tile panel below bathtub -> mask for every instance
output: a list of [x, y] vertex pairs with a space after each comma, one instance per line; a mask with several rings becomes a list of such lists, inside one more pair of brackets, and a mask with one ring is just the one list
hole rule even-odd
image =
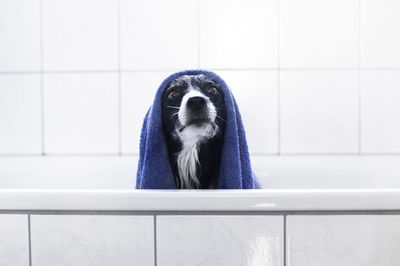
[[372, 265], [381, 266], [389, 266], [400, 265], [400, 217], [393, 215], [321, 215], [319, 216], [288, 216], [287, 221], [287, 266], [368, 266]]
[[90, 265], [103, 266], [109, 265], [122, 266], [134, 265], [147, 266], [154, 266], [154, 232], [153, 234], [154, 222], [152, 216], [133, 216], [125, 215], [121, 216], [107, 215], [31, 215], [32, 261], [32, 265], [48, 266], [52, 266], [56, 265], [61, 266], [86, 266]]
[[11, 214], [0, 214], [0, 266], [29, 266], [29, 250], [28, 227], [28, 219], [27, 215], [23, 215], [19, 214], [15, 215]]
[[283, 216], [265, 216], [248, 215], [244, 216], [157, 216], [157, 266], [189, 266], [194, 265], [225, 266], [258, 265], [283, 266]]

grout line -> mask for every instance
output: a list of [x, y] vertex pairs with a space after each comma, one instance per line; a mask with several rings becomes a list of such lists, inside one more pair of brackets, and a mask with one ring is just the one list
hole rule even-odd
[[[42, 72], [39, 70], [37, 71], [0, 71], [0, 75], [14, 75], [21, 74], [26, 75], [35, 74], [39, 74]], [[40, 69], [40, 64], [39, 67]]]
[[44, 81], [43, 74], [41, 74], [40, 77], [40, 88], [41, 108], [40, 112], [41, 120], [41, 156], [45, 156], [45, 120], [44, 101]]
[[[364, 153], [360, 154], [356, 152], [354, 153], [282, 153], [278, 155], [283, 157], [286, 156], [302, 156], [306, 157], [317, 156], [352, 156], [356, 157], [371, 156], [380, 156], [384, 155], [389, 156], [396, 156], [400, 155], [400, 153]], [[276, 156], [279, 154], [274, 154], [272, 155], [262, 155], [265, 156]]]
[[197, 36], [196, 43], [196, 65], [199, 70], [201, 65], [200, 62], [200, 0], [197, 0], [196, 3], [196, 17], [197, 29], [197, 33], [196, 38]]
[[286, 266], [287, 264], [287, 258], [286, 260], [287, 252], [286, 254], [287, 248], [287, 243], [286, 239], [287, 235], [287, 216], [285, 213], [283, 216], [283, 265]]
[[[81, 153], [83, 154], [77, 153], [46, 153], [46, 157], [61, 157], [65, 156], [72, 157], [100, 157], [117, 156], [121, 156], [117, 153]], [[21, 156], [26, 157], [40, 157], [44, 155], [38, 154], [0, 154], [0, 157], [17, 157]], [[122, 155], [128, 157], [137, 156], [139, 155]]]
[[[99, 70], [60, 70], [26, 71], [0, 71], [0, 75], [30, 74], [74, 74], [97, 73], [119, 73], [117, 72], [126, 73], [161, 72], [172, 72], [181, 71], [184, 69], [177, 69], [162, 68], [158, 69], [125, 69], [117, 70], [119, 69]], [[359, 67], [329, 68], [281, 68], [283, 67], [277, 68], [213, 68], [211, 67], [208, 69], [216, 71], [361, 71], [400, 71], [400, 67]]]
[[153, 229], [154, 235], [154, 266], [157, 266], [157, 215], [154, 215], [154, 231]]
[[[62, 154], [46, 153], [46, 157], [93, 157], [106, 157], [121, 156], [117, 153], [103, 154], [102, 153], [96, 154], [89, 154], [91, 153], [85, 154], [71, 154], [65, 153], [67, 154]], [[0, 154], [0, 158], [3, 157], [43, 157], [43, 155], [41, 154]], [[134, 155], [135, 154], [123, 154], [122, 157], [131, 157], [138, 156], [138, 154]]]
[[40, 19], [39, 23], [40, 27], [40, 90], [41, 108], [40, 112], [41, 120], [41, 155], [44, 156], [45, 154], [45, 122], [44, 101], [44, 51], [43, 30], [44, 25], [43, 20], [43, 0], [40, 0], [40, 14], [39, 19]]
[[[275, 153], [261, 154], [257, 154], [250, 153], [250, 156], [257, 157], [286, 157], [295, 156], [310, 157], [314, 156], [329, 157], [333, 157], [337, 156], [338, 157], [342, 156], [355, 157], [382, 156], [400, 156], [400, 153], [360, 153], [362, 154], [356, 153], [281, 153], [279, 154]], [[53, 153], [46, 153], [45, 156], [48, 157], [108, 157], [131, 157], [140, 156], [137, 154], [129, 154], [121, 153], [123, 154], [115, 153], [97, 153], [99, 154], [92, 153], [82, 154], [74, 153], [76, 154], [70, 153], [64, 153], [66, 154], [61, 153], [57, 154]], [[43, 154], [0, 154], [0, 158], [5, 157], [43, 157]]]
[[44, 71], [44, 15], [43, 0], [40, 0], [39, 4], [40, 12], [39, 20], [40, 30], [40, 71], [38, 72], [43, 73]]
[[43, 72], [46, 74], [91, 74], [108, 73], [117, 73], [120, 71], [117, 69], [99, 70], [96, 70], [92, 69], [94, 70], [47, 70]]
[[122, 92], [121, 87], [121, 73], [119, 73], [118, 76], [118, 155], [121, 156], [122, 156], [122, 115], [121, 96]]
[[75, 153], [77, 154], [72, 153], [68, 154], [69, 153], [62, 154], [64, 153], [49, 153], [51, 154], [46, 154], [46, 156], [63, 157], [61, 156], [80, 157], [100, 157], [119, 156], [125, 156], [127, 157], [138, 156], [138, 154], [136, 155], [122, 155], [118, 153], [81, 153], [83, 154]]
[[[281, 68], [282, 71], [357, 71], [360, 69], [357, 65], [357, 67], [340, 67], [334, 68], [326, 67], [328, 68], [323, 67], [319, 68]], [[382, 68], [364, 67], [366, 68], [361, 68], [361, 70], [370, 70], [375, 71], [380, 70], [384, 71], [391, 70], [400, 70], [400, 68]]]
[[117, 0], [117, 7], [118, 5], [117, 15], [118, 23], [117, 21], [118, 27], [118, 32], [117, 30], [118, 38], [118, 154], [121, 155], [122, 153], [122, 131], [121, 133], [122, 127], [122, 111], [121, 100], [122, 96], [121, 83], [121, 11], [121, 0]]
[[361, 71], [359, 71], [358, 74], [358, 154], [361, 155], [362, 155], [362, 97], [361, 78]]
[[280, 71], [278, 69], [277, 76], [277, 121], [277, 133], [278, 137], [277, 144], [277, 155], [282, 155], [281, 150], [281, 109], [281, 85], [280, 81], [281, 77]]
[[280, 28], [280, 0], [276, 0], [277, 8], [276, 13], [277, 11], [277, 21], [276, 19], [277, 27], [277, 61], [277, 70], [279, 71], [281, 65], [280, 62]]
[[[362, 5], [361, 4], [361, 0], [358, 0], [357, 4], [358, 6], [358, 16], [357, 21], [358, 25], [358, 69], [361, 70], [361, 35], [361, 22], [362, 24], [361, 16], [362, 12], [361, 9]], [[366, 69], [370, 69], [370, 68], [364, 68]], [[382, 69], [384, 69], [383, 67]]]
[[362, 150], [362, 98], [361, 77], [361, 0], [358, 0], [358, 153], [361, 154]]
[[277, 155], [281, 155], [281, 82], [280, 84], [281, 76], [280, 69], [281, 65], [280, 60], [280, 12], [280, 0], [276, 0], [277, 6], [277, 58], [277, 110], [277, 132], [278, 136], [277, 151]]
[[29, 256], [29, 266], [32, 266], [32, 253], [31, 236], [31, 223], [30, 214], [27, 215], [28, 219], [28, 240]]
[[270, 154], [250, 154], [250, 156], [269, 157], [274, 157], [283, 156], [281, 157], [288, 156], [302, 156], [306, 157], [317, 156], [328, 156], [330, 157], [339, 156], [361, 157], [376, 156], [399, 156], [400, 154], [399, 152], [395, 153], [368, 153], [364, 152], [364, 153], [317, 153], [290, 153]]

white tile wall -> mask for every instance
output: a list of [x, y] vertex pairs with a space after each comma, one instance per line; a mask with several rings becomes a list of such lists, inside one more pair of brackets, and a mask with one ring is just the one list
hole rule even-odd
[[400, 71], [363, 71], [361, 74], [361, 96], [362, 118], [361, 122], [362, 130], [361, 134], [362, 140], [362, 152], [369, 153], [400, 153], [400, 144], [399, 140], [400, 132], [400, 107], [399, 103], [400, 99]]
[[254, 154], [273, 154], [278, 152], [278, 106], [277, 71], [218, 71], [218, 73], [223, 79], [227, 81], [238, 104], [242, 117], [246, 132], [250, 152]]
[[88, 156], [83, 156], [0, 156], [0, 188], [19, 188], [56, 189], [130, 189], [135, 187], [138, 156]]
[[266, 1], [260, 0], [251, 1], [237, 0], [220, 0], [218, 1], [208, 0], [199, 1], [200, 29], [200, 40], [199, 44], [200, 62], [201, 67], [208, 68], [277, 68], [277, 0], [270, 0]]
[[106, 215], [102, 216], [96, 215], [31, 215], [32, 264], [45, 266], [56, 265], [73, 265], [77, 266], [96, 265], [100, 266], [111, 265], [154, 265], [154, 237], [153, 233], [154, 223], [152, 216], [118, 216]]
[[400, 46], [400, 20], [399, 14], [400, 12], [400, 2], [396, 0], [384, 0], [380, 1], [374, 0], [362, 0], [361, 5], [361, 65], [363, 67], [370, 67], [374, 68], [381, 67], [385, 68], [390, 67], [400, 68], [400, 55], [398, 47]]
[[118, 153], [119, 108], [118, 105], [118, 78], [117, 74], [109, 73], [75, 73], [73, 74], [46, 74], [44, 77], [44, 106], [45, 120], [44, 124], [45, 144], [45, 153]]
[[387, 216], [383, 215], [379, 216], [368, 215], [346, 216], [341, 215], [331, 216], [287, 216], [287, 266], [318, 266], [322, 265], [326, 266], [381, 265], [396, 265], [400, 260], [399, 246], [400, 244], [400, 216]]
[[139, 142], [142, 124], [145, 116], [154, 99], [154, 97], [158, 88], [164, 79], [173, 72], [148, 72], [126, 73], [122, 73], [121, 80], [121, 150], [123, 154], [139, 154]]
[[[161, 80], [170, 73], [181, 69], [202, 67], [220, 72], [233, 90], [239, 103], [246, 128], [251, 153], [264, 161], [267, 154], [316, 154], [399, 153], [400, 145], [396, 137], [399, 130], [397, 125], [396, 88], [398, 81], [393, 71], [400, 67], [398, 12], [400, 5], [397, 0], [348, 0], [328, 1], [308, 0], [228, 1], [194, 0], [152, 1], [134, 0], [87, 0], [81, 1], [51, 0], [2, 0], [0, 7], [0, 155], [55, 154], [90, 154], [94, 156], [107, 154], [120, 155], [137, 154], [139, 134], [143, 117]], [[1, 165], [3, 172], [9, 172], [12, 167]], [[372, 68], [378, 72], [363, 72], [359, 81], [360, 72]], [[377, 80], [381, 80], [384, 87], [380, 88]], [[40, 101], [44, 89], [44, 103]], [[87, 178], [89, 185], [94, 178]]]
[[0, 71], [40, 71], [40, 0], [18, 0], [14, 1], [10, 0], [1, 0], [0, 5]]
[[[400, 156], [394, 155], [376, 156], [362, 156], [354, 155], [350, 156], [312, 155], [278, 156], [272, 155], [266, 156], [252, 156], [252, 167], [263, 188], [270, 189], [341, 189], [380, 188], [400, 188]], [[0, 188], [5, 188], [86, 189], [130, 189], [135, 187], [138, 156], [37, 156], [33, 157], [25, 156], [0, 156]]]
[[0, 265], [5, 266], [29, 266], [29, 249], [28, 226], [28, 219], [27, 215], [0, 214]]
[[261, 265], [282, 266], [283, 262], [282, 258], [283, 254], [283, 217], [279, 216], [157, 216], [157, 245], [158, 265], [168, 266], [189, 265]]
[[196, 41], [197, 43], [196, 0], [177, 0], [167, 1], [159, 0], [141, 1], [121, 0], [121, 67], [124, 69], [179, 69], [192, 68], [196, 67], [197, 62]]
[[311, 155], [257, 156], [252, 156], [252, 165], [255, 173], [260, 181], [262, 188], [271, 189], [373, 189], [382, 188], [391, 189], [400, 187], [400, 156], [396, 155], [387, 155], [383, 156], [377, 155], [362, 156], [356, 155], [335, 156], [334, 155]]
[[284, 71], [280, 73], [281, 98], [281, 149], [282, 153], [356, 153], [358, 150], [358, 114], [358, 73], [355, 71]]
[[76, 0], [43, 0], [43, 46], [44, 58], [43, 56], [44, 69], [52, 71], [69, 70], [75, 71], [84, 70], [114, 70], [118, 69], [118, 1], [110, 0], [88, 0], [84, 1]]
[[359, 42], [358, 29], [358, 0], [338, 0], [334, 1], [324, 0], [280, 0], [279, 12], [280, 60], [280, 67], [285, 68], [333, 68], [354, 67], [358, 67], [358, 46]]
[[0, 154], [16, 154], [20, 153], [31, 154], [40, 154], [42, 151], [41, 142], [41, 103], [40, 76], [37, 74], [27, 74], [23, 75], [13, 74], [7, 74], [5, 75], [0, 75]]

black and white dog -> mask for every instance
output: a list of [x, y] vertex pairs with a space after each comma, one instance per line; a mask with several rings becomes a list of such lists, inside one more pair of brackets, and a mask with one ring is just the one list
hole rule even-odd
[[218, 177], [222, 145], [225, 128], [226, 110], [223, 93], [218, 84], [213, 80], [202, 74], [198, 75], [185, 75], [171, 81], [164, 91], [162, 99], [162, 122], [168, 150], [177, 188], [184, 189], [206, 189], [215, 187]]

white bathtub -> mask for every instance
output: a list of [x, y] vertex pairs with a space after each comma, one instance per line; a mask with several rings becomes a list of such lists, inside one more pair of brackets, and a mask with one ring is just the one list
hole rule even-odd
[[[101, 266], [112, 265], [169, 265], [239, 265], [250, 266], [257, 265], [286, 266], [305, 265], [309, 266], [330, 265], [352, 266], [357, 265], [399, 265], [400, 227], [400, 189], [283, 189], [228, 191], [164, 191], [47, 189], [0, 189], [0, 265], [97, 265]], [[321, 263], [329, 260], [329, 264]]]
[[21, 210], [25, 211], [42, 210], [66, 210], [89, 211], [174, 211], [178, 212], [193, 211], [258, 211], [262, 212], [275, 211], [321, 211], [344, 210], [348, 211], [365, 210], [400, 210], [400, 189], [285, 189], [239, 190], [221, 190], [205, 191], [193, 190], [189, 191], [143, 190], [96, 190], [52, 189], [0, 189], [0, 210]]
[[137, 156], [52, 156], [0, 157], [0, 210], [115, 210], [134, 211], [138, 210], [155, 211], [257, 211], [322, 210], [400, 210], [400, 156], [350, 155], [290, 155], [282, 156], [252, 156], [253, 167], [264, 189], [243, 191], [138, 191], [134, 190]]
[[265, 189], [259, 190], [168, 191], [152, 190], [134, 190], [135, 162], [135, 156], [57, 157], [0, 158], [0, 188], [0, 265], [100, 265], [151, 265], [235, 265], [306, 266], [400, 265], [400, 171], [400, 161], [398, 156], [332, 156], [273, 156], [266, 158], [253, 158], [253, 165]]

